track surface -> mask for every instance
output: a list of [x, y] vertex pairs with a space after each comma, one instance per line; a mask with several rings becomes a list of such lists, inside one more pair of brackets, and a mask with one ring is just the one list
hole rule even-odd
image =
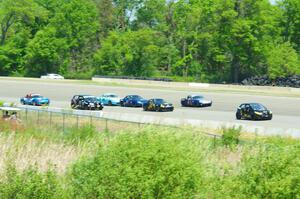
[[[267, 127], [300, 129], [300, 98], [287, 97], [264, 96], [224, 93], [203, 92], [199, 93], [208, 98], [213, 100], [213, 106], [206, 108], [188, 108], [180, 106], [180, 99], [187, 96], [189, 94], [198, 94], [193, 92], [169, 90], [149, 89], [108, 86], [91, 85], [74, 83], [66, 83], [59, 81], [48, 82], [44, 81], [17, 81], [4, 79], [6, 80], [0, 80], [0, 99], [18, 102], [21, 97], [28, 93], [39, 93], [51, 99], [51, 106], [55, 107], [70, 108], [70, 100], [74, 94], [89, 94], [97, 96], [107, 92], [118, 94], [121, 98], [129, 94], [138, 94], [148, 99], [151, 98], [163, 98], [172, 103], [175, 107], [174, 112], [166, 112], [162, 113], [152, 112], [145, 112], [140, 108], [108, 107], [103, 108], [105, 112], [109, 112], [132, 113], [144, 115], [154, 115], [168, 117], [172, 118], [189, 119], [210, 120], [228, 122], [236, 122], [244, 124], [255, 125]], [[235, 112], [238, 105], [247, 102], [260, 102], [273, 111], [273, 120], [269, 121], [237, 121], [235, 118]]]

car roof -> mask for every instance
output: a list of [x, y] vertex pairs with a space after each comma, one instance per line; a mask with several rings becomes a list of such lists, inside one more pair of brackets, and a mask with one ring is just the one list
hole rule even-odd
[[117, 94], [113, 93], [105, 93], [102, 95], [116, 95], [117, 97]]
[[197, 95], [189, 95], [192, 97], [197, 97], [198, 96], [203, 97], [203, 95], [199, 95], [201, 94]]
[[126, 97], [134, 96], [137, 97], [142, 97], [139, 95], [134, 94], [132, 95], [127, 95]]

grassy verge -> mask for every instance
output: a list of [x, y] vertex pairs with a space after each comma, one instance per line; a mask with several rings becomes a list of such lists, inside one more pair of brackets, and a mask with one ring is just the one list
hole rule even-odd
[[137, 128], [118, 130], [113, 132], [97, 130], [97, 128], [86, 124], [78, 128], [68, 127], [64, 130], [55, 128], [38, 128], [32, 125], [21, 128], [13, 128], [6, 123], [0, 121], [0, 198], [296, 198], [300, 197], [300, 159], [299, 155], [300, 147], [298, 140], [279, 138], [264, 138], [258, 139], [254, 142], [239, 142], [241, 129], [234, 128], [222, 130], [222, 138], [217, 140], [203, 135], [199, 129], [146, 126]]

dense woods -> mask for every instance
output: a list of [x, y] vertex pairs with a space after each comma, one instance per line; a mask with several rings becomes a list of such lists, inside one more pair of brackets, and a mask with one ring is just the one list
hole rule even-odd
[[158, 76], [208, 82], [239, 82], [245, 78], [257, 75], [267, 75], [271, 78], [288, 76], [300, 73], [300, 0], [278, 0], [272, 4], [267, 0], [12, 0], [0, 0], [0, 75], [23, 76], [38, 76], [50, 72], [60, 73], [70, 78], [85, 78], [95, 75]]

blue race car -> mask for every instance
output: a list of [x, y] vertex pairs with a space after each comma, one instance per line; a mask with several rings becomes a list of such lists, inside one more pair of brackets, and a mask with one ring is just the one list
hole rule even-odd
[[146, 104], [147, 100], [138, 95], [127, 95], [127, 96], [120, 100], [120, 105], [126, 107], [142, 107], [145, 102]]
[[204, 107], [211, 106], [212, 104], [212, 100], [205, 99], [203, 96], [199, 95], [190, 95], [188, 96], [186, 97], [188, 98], [182, 98], [181, 100], [181, 104], [182, 106], [197, 107]]
[[99, 97], [98, 96], [98, 101], [102, 103], [100, 104], [112, 106], [114, 105], [116, 106], [120, 105], [120, 98], [115, 94], [111, 93], [107, 93], [105, 94], [104, 94]]
[[50, 100], [48, 98], [44, 97], [39, 94], [27, 94], [26, 96], [20, 99], [20, 103], [24, 105], [42, 106], [49, 106], [50, 102]]

